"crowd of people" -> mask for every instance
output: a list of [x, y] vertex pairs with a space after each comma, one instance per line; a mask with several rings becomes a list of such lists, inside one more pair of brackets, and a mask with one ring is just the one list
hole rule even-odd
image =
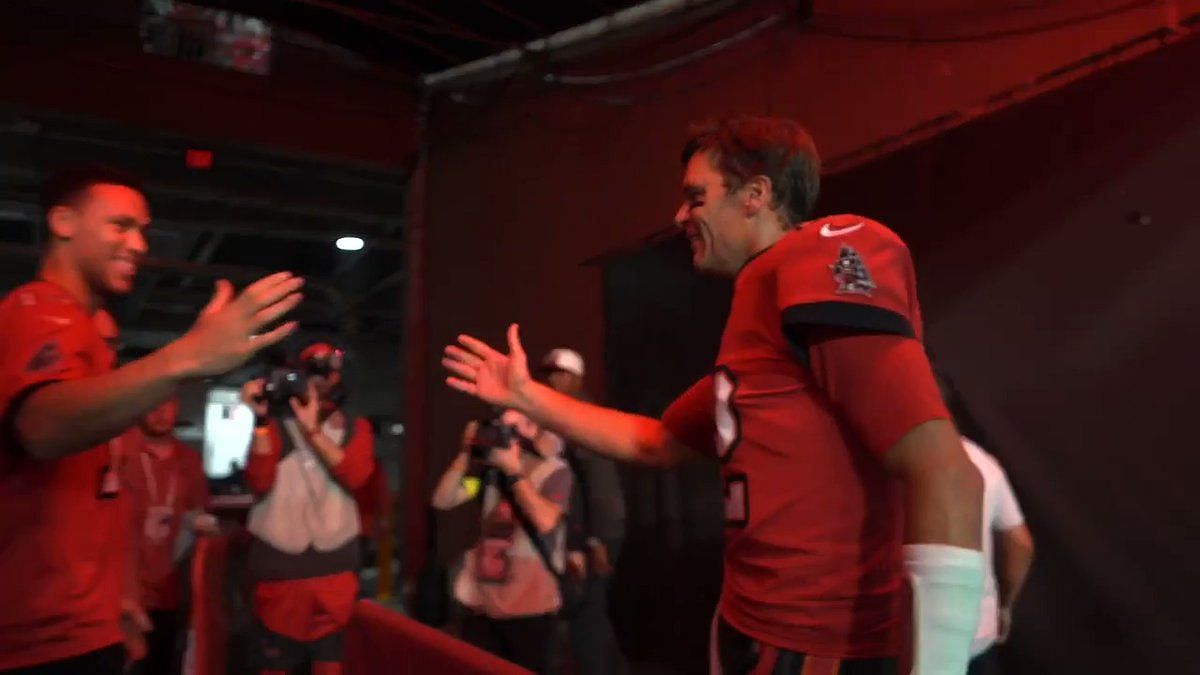
[[[717, 462], [723, 480], [726, 542], [723, 585], [711, 628], [711, 673], [830, 673], [950, 675], [997, 672], [994, 645], [1004, 640], [1032, 555], [1032, 540], [999, 463], [956, 429], [926, 353], [912, 262], [904, 242], [883, 224], [853, 214], [814, 218], [821, 164], [809, 134], [790, 120], [745, 116], [695, 128], [683, 151], [683, 201], [675, 216], [699, 271], [734, 277], [734, 297], [714, 368], [655, 419], [596, 405], [586, 393], [584, 359], [572, 349], [555, 349], [531, 367], [514, 324], [503, 352], [465, 334], [444, 351], [449, 386], [493, 406], [493, 415], [466, 424], [457, 453], [431, 495], [437, 510], [482, 500], [479, 533], [447, 590], [461, 608], [461, 638], [538, 673], [562, 669], [554, 652], [568, 649], [576, 673], [627, 673], [607, 607], [613, 569], [620, 561], [626, 515], [615, 461], [665, 467], [696, 457]], [[0, 301], [0, 608], [0, 673], [119, 673], [131, 665], [148, 673], [179, 672], [186, 624], [183, 562], [196, 539], [218, 532], [198, 454], [173, 437], [181, 384], [233, 370], [297, 330], [285, 316], [300, 302], [303, 280], [287, 272], [268, 276], [237, 292], [224, 280], [186, 334], [144, 357], [117, 365], [118, 330], [105, 301], [130, 291], [146, 247], [150, 210], [138, 180], [115, 169], [85, 165], [49, 178], [42, 204], [49, 239], [37, 277]], [[270, 377], [245, 383], [241, 398], [256, 416], [244, 473], [255, 500], [247, 521], [256, 668], [282, 674], [304, 664], [321, 675], [341, 672], [343, 637], [357, 594], [363, 524], [354, 496], [375, 471], [371, 424], [347, 409], [340, 348], [318, 341], [300, 351], [294, 363], [304, 386], [291, 391]]]

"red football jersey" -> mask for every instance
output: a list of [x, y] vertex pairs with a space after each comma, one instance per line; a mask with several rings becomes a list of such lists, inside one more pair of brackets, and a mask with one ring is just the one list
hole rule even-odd
[[[878, 408], [878, 394], [865, 398], [866, 415], [856, 415], [857, 430], [837, 411], [809, 367], [803, 332], [813, 328], [848, 328], [854, 332], [921, 338], [920, 316], [911, 261], [903, 241], [883, 225], [857, 216], [836, 216], [807, 223], [747, 263], [736, 278], [733, 299], [714, 372], [682, 395], [663, 416], [664, 423], [675, 438], [696, 449], [712, 451], [722, 464], [726, 520], [725, 572], [720, 611], [731, 625], [764, 643], [824, 657], [869, 657], [898, 655], [902, 621], [900, 552], [903, 516], [898, 483], [886, 471], [878, 456], [916, 424], [946, 416], [942, 405], [900, 406], [902, 413], [872, 412]], [[862, 429], [861, 419], [874, 428]]]
[[94, 328], [89, 312], [56, 285], [40, 281], [18, 287], [0, 303], [0, 484], [0, 670], [71, 657], [120, 642], [119, 607], [125, 548], [128, 540], [117, 477], [108, 443], [54, 461], [37, 461], [24, 456], [16, 437], [11, 414], [24, 397], [43, 384], [98, 374], [112, 369], [115, 355]]

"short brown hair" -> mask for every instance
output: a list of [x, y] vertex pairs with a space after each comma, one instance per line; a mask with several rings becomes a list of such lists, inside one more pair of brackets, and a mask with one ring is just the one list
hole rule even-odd
[[693, 125], [682, 154], [682, 161], [685, 165], [696, 153], [708, 151], [724, 179], [726, 188], [731, 191], [737, 190], [748, 180], [757, 175], [765, 176], [771, 181], [774, 199], [773, 206], [791, 226], [809, 218], [813, 212], [819, 191], [820, 160], [811, 136], [801, 125], [792, 120], [780, 118], [743, 116]]

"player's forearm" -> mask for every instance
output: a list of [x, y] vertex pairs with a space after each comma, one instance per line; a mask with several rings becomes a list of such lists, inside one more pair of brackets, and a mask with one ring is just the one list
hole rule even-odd
[[560, 393], [538, 383], [530, 383], [521, 393], [519, 409], [541, 425], [563, 435], [596, 452], [621, 461], [663, 466], [672, 465], [686, 457], [686, 449], [672, 440], [659, 420], [590, 404]]
[[523, 510], [532, 522], [539, 534], [549, 534], [558, 524], [563, 515], [562, 510], [558, 505], [542, 496], [533, 486], [528, 479], [515, 481], [512, 487], [512, 492], [518, 507]]
[[34, 391], [20, 408], [15, 421], [17, 433], [26, 452], [33, 458], [44, 460], [56, 459], [86, 450], [113, 437], [131, 426], [142, 416], [173, 394], [184, 379], [183, 368], [169, 346], [110, 372], [89, 377], [53, 383]]
[[945, 420], [934, 420], [920, 425], [905, 435], [889, 454], [893, 458], [904, 457], [908, 459], [901, 465], [893, 461], [889, 466], [904, 482], [906, 520], [905, 544], [943, 544], [979, 551], [981, 547], [982, 479], [961, 448], [961, 442], [953, 426]]

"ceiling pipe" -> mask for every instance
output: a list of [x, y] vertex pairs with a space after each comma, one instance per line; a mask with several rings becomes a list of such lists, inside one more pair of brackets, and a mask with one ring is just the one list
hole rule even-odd
[[520, 66], [530, 54], [548, 55], [552, 53], [585, 46], [605, 38], [647, 26], [651, 22], [703, 7], [718, 10], [738, 4], [730, 0], [651, 0], [620, 11], [495, 54], [434, 73], [423, 75], [420, 80], [423, 87], [432, 92], [497, 78], [511, 72]]

